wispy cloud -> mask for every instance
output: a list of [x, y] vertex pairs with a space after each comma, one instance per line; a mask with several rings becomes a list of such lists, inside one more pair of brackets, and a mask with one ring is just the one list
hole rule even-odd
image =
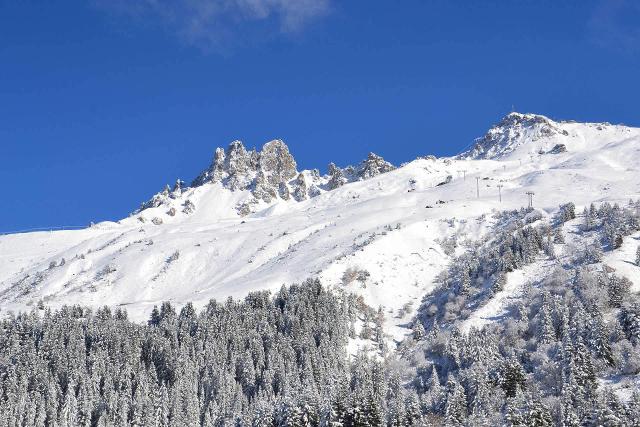
[[100, 8], [133, 17], [139, 20], [151, 19], [156, 20], [178, 35], [183, 41], [207, 50], [226, 48], [228, 44], [236, 44], [240, 41], [248, 41], [249, 34], [261, 37], [276, 33], [292, 36], [300, 32], [311, 22], [327, 15], [331, 8], [330, 0], [93, 0]]
[[612, 48], [623, 51], [631, 51], [635, 52], [640, 50], [640, 1], [634, 0], [600, 0], [594, 9], [588, 24], [591, 35], [595, 43], [603, 47]]

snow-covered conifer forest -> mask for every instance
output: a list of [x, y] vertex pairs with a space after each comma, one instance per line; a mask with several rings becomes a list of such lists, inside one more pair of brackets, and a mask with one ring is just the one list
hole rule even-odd
[[86, 229], [5, 234], [0, 237], [0, 426], [640, 426], [640, 129], [611, 124], [556, 121], [540, 115], [510, 113], [458, 157], [438, 158], [426, 154], [397, 167], [372, 152], [357, 166], [329, 165], [325, 175], [316, 169], [300, 171], [290, 150], [280, 139], [250, 151], [239, 140], [215, 152], [209, 166], [189, 184], [178, 179], [145, 202], [126, 219], [94, 224]]

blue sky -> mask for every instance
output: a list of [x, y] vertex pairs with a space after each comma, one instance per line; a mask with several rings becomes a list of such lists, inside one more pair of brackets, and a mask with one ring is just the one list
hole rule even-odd
[[60, 1], [0, 0], [0, 178], [4, 184], [0, 231], [55, 225], [83, 225], [91, 221], [122, 218], [163, 186], [179, 177], [189, 181], [209, 163], [215, 147], [239, 138], [248, 146], [260, 146], [270, 139], [283, 138], [303, 168], [325, 168], [330, 160], [342, 165], [357, 163], [371, 150], [398, 164], [424, 154], [449, 155], [459, 152], [511, 109], [582, 121], [606, 121], [639, 126], [640, 72], [640, 6], [633, 0], [500, 1], [258, 0], [70, 0]]

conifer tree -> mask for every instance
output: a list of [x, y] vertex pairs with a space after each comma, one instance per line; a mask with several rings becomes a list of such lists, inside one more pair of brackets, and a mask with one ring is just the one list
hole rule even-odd
[[555, 340], [555, 333], [552, 319], [551, 315], [550, 298], [548, 293], [543, 294], [542, 303], [538, 313], [539, 321], [539, 330], [538, 335], [540, 343], [545, 344], [549, 344]]
[[413, 325], [412, 329], [413, 337], [414, 340], [418, 341], [424, 338], [425, 338], [426, 334], [425, 328], [419, 320], [416, 320]]
[[446, 426], [463, 426], [467, 415], [466, 400], [466, 396], [463, 387], [453, 379], [450, 379], [447, 385], [447, 393], [445, 407], [445, 414], [444, 412]]
[[491, 288], [491, 290], [494, 294], [499, 292], [503, 290], [507, 282], [507, 278], [505, 273], [500, 271], [497, 275]]
[[503, 363], [501, 377], [501, 386], [505, 393], [506, 397], [515, 397], [518, 390], [524, 388], [526, 379], [526, 375], [520, 363], [514, 358], [513, 358]]

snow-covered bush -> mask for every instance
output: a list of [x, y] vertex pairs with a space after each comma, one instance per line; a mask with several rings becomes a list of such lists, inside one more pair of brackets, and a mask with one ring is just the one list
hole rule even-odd
[[342, 276], [342, 284], [346, 286], [347, 285], [357, 280], [363, 286], [371, 274], [368, 271], [357, 267], [348, 267], [344, 272]]
[[97, 281], [110, 274], [116, 271], [116, 267], [112, 264], [107, 264], [100, 270], [96, 273], [95, 280]]

